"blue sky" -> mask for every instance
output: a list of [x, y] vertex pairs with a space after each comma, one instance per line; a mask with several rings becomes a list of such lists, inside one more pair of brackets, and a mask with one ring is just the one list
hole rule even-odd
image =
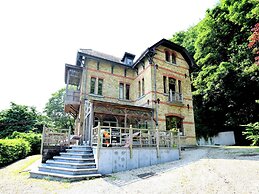
[[1, 24], [0, 36], [0, 110], [4, 109], [9, 107], [11, 101], [20, 104], [36, 107], [38, 111], [42, 111], [51, 94], [64, 86], [64, 63], [74, 64], [78, 48], [89, 48], [119, 57], [122, 57], [125, 51], [138, 55], [148, 47], [163, 38], [169, 38], [177, 31], [184, 30], [200, 21], [205, 15], [205, 11], [209, 8], [214, 7], [219, 0], [162, 0], [158, 1], [134, 0], [97, 0], [93, 1], [81, 0], [9, 0], [0, 2], [0, 26]]

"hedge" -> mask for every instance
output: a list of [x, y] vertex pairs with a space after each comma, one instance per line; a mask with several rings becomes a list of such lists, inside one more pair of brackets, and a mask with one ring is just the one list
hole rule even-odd
[[29, 142], [23, 139], [0, 139], [0, 167], [5, 166], [5, 165], [22, 158], [26, 157], [30, 151], [30, 146]]
[[41, 143], [41, 134], [36, 133], [32, 132], [27, 133], [21, 132], [13, 132], [13, 134], [8, 138], [15, 139], [24, 139], [30, 143], [31, 149], [30, 153], [29, 153], [30, 155], [34, 154], [38, 154], [40, 153]]

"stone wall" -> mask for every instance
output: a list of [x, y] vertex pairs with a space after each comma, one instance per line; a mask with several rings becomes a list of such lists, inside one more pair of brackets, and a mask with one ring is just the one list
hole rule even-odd
[[97, 162], [98, 168], [98, 172], [102, 174], [108, 174], [116, 172], [129, 170], [144, 167], [158, 164], [172, 161], [180, 159], [179, 158], [179, 152], [177, 149], [167, 148], [160, 148], [160, 154], [158, 158], [157, 153], [157, 152], [156, 148], [133, 148], [132, 153], [132, 157], [130, 157], [130, 152], [129, 148], [100, 148], [99, 153], [99, 160], [97, 157], [97, 148], [95, 147], [94, 146], [93, 151], [94, 155]]

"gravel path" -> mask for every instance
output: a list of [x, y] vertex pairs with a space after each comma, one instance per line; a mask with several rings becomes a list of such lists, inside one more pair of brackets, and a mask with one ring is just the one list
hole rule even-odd
[[196, 149], [189, 149], [182, 152], [182, 159], [178, 161], [133, 170], [124, 172], [116, 173], [105, 177], [87, 181], [83, 181], [71, 183], [44, 180], [30, 179], [28, 172], [17, 173], [17, 169], [21, 169], [20, 165], [30, 159], [28, 158], [20, 161], [14, 164], [0, 170], [0, 193], [6, 194], [21, 193], [63, 193], [61, 194], [70, 193], [78, 194], [89, 193], [153, 193], [200, 193], [259, 193], [259, 149], [237, 148], [216, 148], [203, 147]]

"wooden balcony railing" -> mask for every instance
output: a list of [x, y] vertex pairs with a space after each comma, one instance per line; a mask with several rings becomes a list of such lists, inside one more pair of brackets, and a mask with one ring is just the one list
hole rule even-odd
[[111, 147], [157, 147], [155, 146], [164, 147], [176, 147], [180, 144], [179, 139], [179, 133], [171, 131], [162, 131], [155, 129], [146, 129], [132, 128], [114, 127], [98, 126], [93, 128], [92, 139], [92, 146]]
[[43, 130], [42, 136], [41, 149], [41, 154], [45, 147], [53, 146], [52, 147], [58, 146], [62, 147], [63, 146], [69, 146], [70, 144], [70, 129], [52, 129], [44, 127]]
[[66, 95], [65, 93], [64, 101], [65, 105], [70, 104], [79, 104], [80, 100], [80, 91], [78, 90], [67, 90]]

